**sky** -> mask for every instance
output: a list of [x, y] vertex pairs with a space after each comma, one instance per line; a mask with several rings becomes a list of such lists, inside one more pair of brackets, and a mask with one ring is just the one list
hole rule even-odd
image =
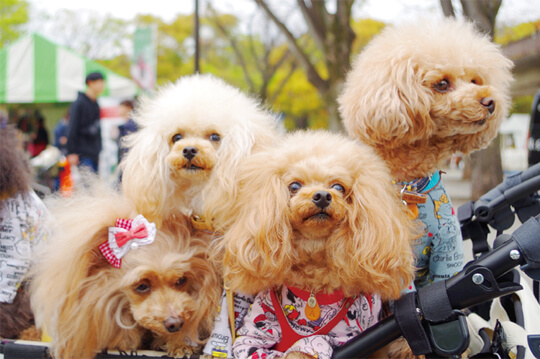
[[[45, 11], [51, 14], [61, 9], [69, 9], [73, 10], [88, 9], [128, 20], [133, 19], [135, 15], [143, 13], [155, 15], [166, 21], [170, 21], [178, 14], [189, 14], [193, 12], [195, 0], [154, 0], [140, 1], [96, 0], [86, 1], [60, 0], [29, 0], [30, 4], [37, 10]], [[389, 23], [398, 23], [405, 20], [412, 20], [419, 16], [443, 16], [438, 0], [365, 0], [363, 4], [358, 0], [353, 9], [355, 17], [365, 18], [370, 17]], [[504, 0], [497, 18], [498, 24], [515, 24], [540, 18], [540, 0]], [[240, 18], [251, 15], [257, 8], [253, 0], [199, 0], [199, 8], [204, 9], [207, 3], [211, 1], [212, 5], [219, 10], [235, 14]], [[288, 2], [274, 1], [274, 4], [281, 4], [285, 7]], [[460, 1], [452, 1], [457, 5]]]

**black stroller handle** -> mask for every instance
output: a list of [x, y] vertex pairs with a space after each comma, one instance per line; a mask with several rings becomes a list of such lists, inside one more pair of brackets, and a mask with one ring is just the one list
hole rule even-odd
[[[530, 219], [520, 226], [504, 244], [487, 254], [471, 262], [461, 271], [453, 277], [446, 280], [439, 285], [438, 289], [445, 289], [448, 300], [452, 309], [464, 309], [522, 289], [521, 285], [514, 283], [498, 283], [497, 280], [513, 268], [520, 266], [529, 275], [539, 276], [540, 268], [540, 215]], [[395, 315], [391, 315], [380, 322], [364, 331], [361, 335], [350, 341], [342, 347], [335, 350], [333, 359], [355, 358], [362, 358], [372, 354], [401, 336], [402, 332]], [[415, 314], [422, 320], [424, 316], [422, 307], [417, 305]], [[416, 303], [422, 303], [425, 292], [418, 290]], [[404, 298], [402, 298], [395, 303], [396, 309]]]
[[502, 208], [506, 207], [535, 192], [540, 190], [540, 162], [523, 171], [508, 177], [501, 183], [478, 199], [474, 204], [473, 209], [474, 214], [478, 220], [484, 223], [490, 222], [497, 211]]

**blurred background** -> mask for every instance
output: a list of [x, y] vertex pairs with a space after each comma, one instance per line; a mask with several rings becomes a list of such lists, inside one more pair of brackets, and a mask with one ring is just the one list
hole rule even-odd
[[[540, 87], [540, 2], [527, 0], [198, 0], [129, 2], [97, 0], [82, 3], [68, 0], [0, 0], [0, 113], [18, 126], [27, 145], [30, 158], [40, 155], [32, 145], [39, 131], [46, 132], [50, 146], [55, 144], [55, 129], [65, 116], [78, 91], [84, 91], [84, 75], [97, 69], [105, 74], [107, 89], [99, 99], [102, 113], [103, 152], [100, 158], [100, 175], [114, 178], [117, 164], [117, 128], [129, 117], [121, 112], [120, 103], [125, 100], [135, 100], [142, 95], [152, 96], [160, 85], [194, 73], [212, 73], [260, 99], [272, 110], [288, 130], [299, 128], [327, 128], [333, 131], [342, 131], [336, 99], [352, 60], [373, 37], [385, 27], [401, 22], [453, 16], [470, 20], [502, 47], [505, 54], [515, 62], [514, 75], [516, 80], [512, 88], [513, 107], [510, 116], [501, 126], [500, 135], [490, 148], [470, 158], [463, 158], [458, 153], [448, 164], [449, 178], [455, 178], [463, 197], [476, 198], [500, 182], [505, 174], [527, 168], [529, 151], [540, 151], [540, 142], [531, 134], [534, 97]], [[49, 163], [33, 162], [45, 174]], [[480, 163], [489, 163], [489, 169], [476, 170]]]

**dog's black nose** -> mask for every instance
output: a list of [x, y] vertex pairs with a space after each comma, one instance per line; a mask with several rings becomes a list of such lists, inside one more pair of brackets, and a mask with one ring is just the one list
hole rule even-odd
[[326, 208], [331, 202], [332, 198], [332, 196], [329, 192], [325, 191], [318, 191], [314, 194], [312, 199], [316, 206], [322, 209]]
[[489, 97], [485, 97], [480, 100], [481, 105], [485, 107], [486, 107], [489, 112], [489, 113], [493, 113], [495, 109], [495, 101], [493, 98]]
[[194, 158], [197, 154], [198, 153], [198, 149], [195, 147], [185, 147], [183, 150], [183, 155], [186, 159], [190, 160]]
[[176, 316], [170, 316], [164, 320], [163, 324], [167, 330], [167, 331], [171, 333], [179, 331], [182, 327], [185, 321], [181, 318]]

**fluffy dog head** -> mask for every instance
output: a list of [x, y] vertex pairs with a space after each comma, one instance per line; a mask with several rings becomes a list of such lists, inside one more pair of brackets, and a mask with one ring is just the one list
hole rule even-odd
[[213, 315], [221, 294], [218, 275], [206, 259], [207, 241], [190, 237], [186, 221], [173, 223], [167, 222], [158, 230], [153, 243], [129, 251], [122, 259], [121, 268], [115, 268], [107, 261], [98, 247], [108, 239], [108, 227], [115, 227], [116, 218], [133, 218], [135, 213], [132, 204], [115, 194], [102, 190], [90, 196], [82, 195], [52, 203], [52, 211], [55, 216], [58, 233], [53, 237], [34, 268], [30, 290], [32, 306], [38, 326], [46, 329], [53, 339], [53, 351], [55, 357], [78, 358], [93, 358], [96, 351], [106, 348], [117, 348], [121, 350], [133, 350], [139, 348], [143, 337], [152, 334], [154, 348], [164, 349], [175, 355], [189, 354], [208, 336], [213, 324]]
[[284, 284], [294, 286], [315, 292], [332, 292], [341, 288], [348, 296], [359, 292], [378, 293], [385, 299], [398, 297], [401, 289], [412, 280], [413, 274], [410, 242], [413, 238], [414, 229], [395, 193], [387, 168], [368, 146], [326, 132], [300, 132], [289, 136], [277, 147], [255, 154], [245, 162], [240, 171], [240, 189], [231, 213], [230, 225], [221, 242], [225, 277], [232, 289], [253, 293]]
[[123, 189], [126, 195], [136, 203], [137, 210], [151, 220], [157, 222], [174, 214], [182, 212], [202, 214], [204, 201], [210, 205], [209, 216], [213, 217], [212, 208], [219, 208], [220, 201], [226, 201], [229, 195], [234, 196], [236, 166], [248, 155], [258, 148], [272, 141], [276, 132], [276, 121], [253, 100], [246, 96], [237, 89], [210, 75], [201, 76], [197, 75], [182, 78], [175, 83], [163, 87], [154, 98], [144, 100], [135, 118], [141, 129], [126, 140], [129, 153], [123, 162]]
[[341, 113], [349, 133], [375, 148], [388, 163], [397, 179], [408, 180], [431, 174], [456, 151], [466, 153], [486, 147], [494, 137], [502, 120], [507, 114], [510, 105], [509, 90], [512, 62], [503, 56], [499, 48], [486, 37], [475, 31], [472, 24], [450, 19], [445, 19], [437, 22], [424, 21], [385, 29], [382, 33], [369, 43], [354, 63], [353, 68], [348, 75], [344, 90], [339, 99]]

